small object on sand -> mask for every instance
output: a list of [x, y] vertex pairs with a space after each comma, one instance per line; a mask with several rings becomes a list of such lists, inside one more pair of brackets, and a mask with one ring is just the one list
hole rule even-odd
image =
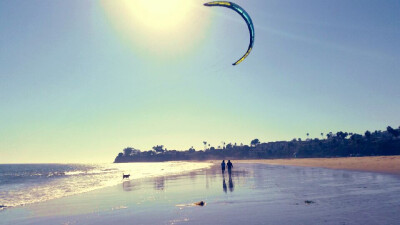
[[194, 205], [200, 206], [204, 206], [205, 204], [205, 202], [203, 201], [198, 202], [194, 203]]
[[309, 205], [307, 204], [312, 204], [316, 202], [310, 200], [305, 200], [305, 202], [304, 200], [305, 204]]
[[197, 202], [189, 204], [179, 204], [175, 206], [179, 207], [183, 208], [181, 207], [187, 207], [200, 206], [204, 206], [207, 204], [203, 201], [198, 201], [200, 202]]

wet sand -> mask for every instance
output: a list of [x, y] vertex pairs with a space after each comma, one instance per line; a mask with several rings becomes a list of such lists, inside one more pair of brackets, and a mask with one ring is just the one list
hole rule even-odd
[[[231, 177], [226, 173], [222, 174], [218, 165], [209, 168], [180, 175], [125, 181], [119, 185], [77, 195], [26, 206], [2, 210], [0, 224], [24, 225], [29, 224], [60, 224], [64, 225], [81, 224], [193, 224], [293, 224], [397, 224], [400, 218], [400, 177], [385, 174], [317, 168], [259, 164], [239, 163], [233, 160], [234, 168]], [[204, 201], [206, 206], [196, 206], [191, 203]]]
[[333, 158], [309, 158], [287, 159], [273, 159], [269, 160], [265, 159], [255, 160], [238, 160], [242, 163], [263, 163], [273, 165], [286, 165], [297, 166], [314, 167], [318, 167], [334, 169], [342, 169], [373, 172], [386, 173], [400, 175], [400, 156], [376, 156], [374, 157], [355, 157]]

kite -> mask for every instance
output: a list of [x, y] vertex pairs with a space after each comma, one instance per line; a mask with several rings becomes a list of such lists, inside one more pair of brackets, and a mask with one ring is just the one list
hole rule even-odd
[[215, 6], [219, 6], [228, 8], [233, 10], [242, 16], [242, 18], [246, 21], [250, 34], [250, 41], [247, 52], [238, 60], [234, 63], [231, 65], [237, 65], [243, 61], [250, 53], [253, 47], [254, 43], [254, 39], [255, 35], [254, 28], [252, 21], [249, 15], [243, 8], [236, 4], [231, 2], [223, 1], [212, 1], [214, 2], [209, 2], [204, 4], [204, 6], [208, 6], [210, 7]]

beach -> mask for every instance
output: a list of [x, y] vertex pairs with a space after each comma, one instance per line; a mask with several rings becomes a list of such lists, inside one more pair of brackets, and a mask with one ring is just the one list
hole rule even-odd
[[[231, 176], [226, 172], [222, 175], [219, 164], [178, 174], [126, 180], [119, 184], [79, 194], [28, 205], [6, 209], [0, 212], [0, 224], [24, 225], [29, 224], [121, 224], [282, 224], [396, 224], [400, 219], [400, 181], [399, 176], [387, 174], [346, 170], [334, 170], [325, 168], [278, 165], [271, 165], [263, 163], [244, 163], [233, 160], [234, 166]], [[198, 206], [192, 203], [204, 201], [205, 206]]]
[[271, 159], [249, 160], [239, 160], [239, 162], [244, 163], [261, 163], [273, 165], [288, 165], [295, 166], [314, 167], [318, 167], [334, 169], [343, 169], [361, 171], [375, 172], [393, 174], [400, 175], [400, 156], [374, 156], [372, 157], [351, 157], [329, 158], [303, 158], [281, 159]]

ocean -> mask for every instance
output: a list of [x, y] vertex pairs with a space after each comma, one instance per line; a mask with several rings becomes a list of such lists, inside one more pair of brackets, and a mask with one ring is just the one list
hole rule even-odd
[[179, 174], [194, 170], [210, 167], [212, 163], [174, 162], [163, 162], [161, 163], [143, 163], [107, 164], [0, 164], [0, 210], [6, 208], [30, 204], [82, 193], [110, 186], [116, 185], [123, 182], [122, 178], [122, 174], [130, 174], [130, 179], [136, 179]]

